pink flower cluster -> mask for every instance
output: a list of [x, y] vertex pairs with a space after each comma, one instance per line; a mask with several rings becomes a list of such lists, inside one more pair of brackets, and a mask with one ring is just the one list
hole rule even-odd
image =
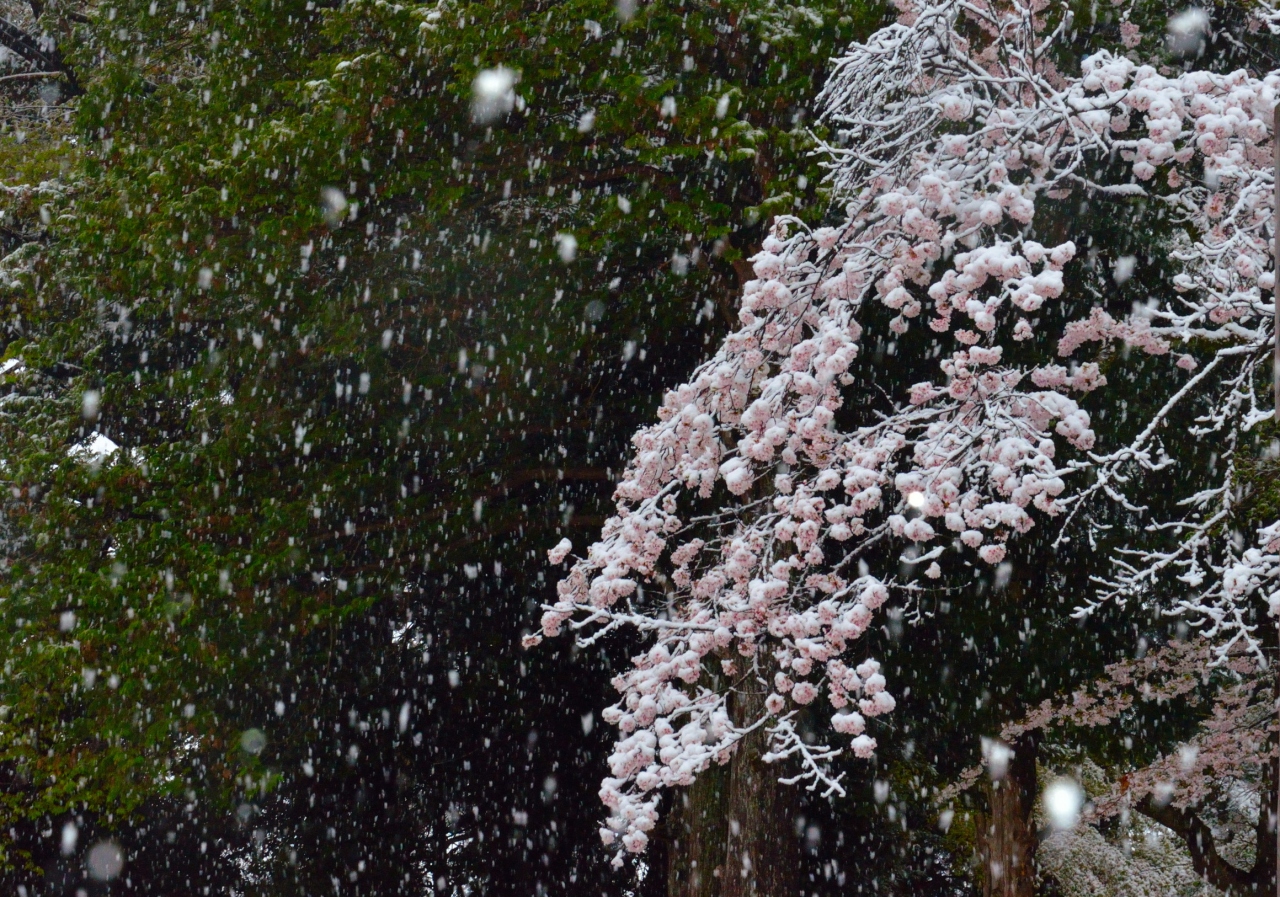
[[[1204, 720], [1192, 737], [1149, 765], [1122, 771], [1108, 791], [1090, 801], [1085, 817], [1091, 820], [1117, 815], [1147, 797], [1179, 807], [1197, 808], [1234, 784], [1260, 779], [1261, 766], [1272, 757], [1275, 749], [1269, 744], [1274, 715], [1270, 692], [1270, 673], [1259, 669], [1243, 651], [1233, 650], [1222, 656], [1207, 640], [1199, 639], [1156, 647], [1140, 659], [1127, 659], [1108, 666], [1102, 677], [1059, 701], [1047, 701], [1001, 731], [1001, 739], [1009, 743], [1027, 732], [1097, 728], [1118, 724], [1136, 704], [1181, 702], [1203, 708]], [[940, 793], [939, 802], [948, 803], [979, 780], [984, 770], [976, 766], [965, 771], [954, 784]], [[1216, 666], [1224, 672], [1210, 690], [1208, 671]]]
[[[1119, 340], [1157, 356], [1190, 339], [1256, 346], [1270, 337], [1261, 325], [1268, 250], [1262, 224], [1271, 215], [1266, 118], [1275, 99], [1273, 80], [1195, 72], [1171, 76], [1104, 51], [1087, 58], [1080, 76], [1065, 76], [1048, 61], [1043, 3], [900, 2], [902, 18], [841, 58], [822, 98], [827, 120], [845, 139], [827, 148], [833, 189], [847, 209], [842, 225], [814, 230], [793, 219], [777, 219], [743, 290], [739, 326], [685, 384], [666, 394], [655, 423], [634, 436], [634, 453], [615, 494], [617, 512], [563, 580], [541, 623], [547, 637], [570, 625], [585, 645], [621, 628], [640, 632], [650, 645], [614, 683], [622, 697], [604, 716], [620, 733], [601, 794], [611, 813], [603, 838], [639, 852], [656, 822], [660, 788], [688, 784], [710, 764], [726, 762], [747, 734], [763, 727], [771, 736], [769, 759], [800, 763], [794, 780], [840, 792], [840, 777], [829, 764], [840, 750], [806, 745], [790, 720], [816, 711], [824, 692], [832, 727], [861, 758], [875, 751], [866, 721], [895, 707], [877, 663], [847, 658], [899, 581], [873, 576], [867, 562], [879, 557], [897, 569], [896, 549], [935, 541], [924, 576], [938, 578], [943, 552], [972, 553], [989, 565], [1003, 561], [1008, 539], [1065, 510], [1067, 477], [1092, 471], [1091, 490], [1118, 497], [1123, 465], [1154, 468], [1167, 462], [1150, 441], [1155, 424], [1134, 444], [1101, 456], [1089, 416], [1072, 396], [1106, 386], [1097, 364], [1057, 365], [1052, 348], [1033, 366], [1007, 364], [1006, 349], [1035, 340], [1042, 309], [1066, 296], [1075, 243], [1044, 246], [1026, 236], [1042, 197], [1059, 200], [1076, 189], [1155, 199], [1186, 225], [1173, 245], [1184, 302], [1136, 311], [1120, 322], [1100, 306], [1066, 327], [1055, 353], [1067, 357], [1089, 342]], [[839, 425], [867, 328], [885, 326], [881, 341], [903, 335], [928, 307], [931, 331], [951, 341], [933, 379], [911, 385], [878, 380], [888, 403], [855, 427]], [[1110, 184], [1089, 179], [1113, 153], [1131, 164], [1132, 180]], [[1196, 157], [1214, 184], [1179, 184], [1178, 166]], [[1199, 368], [1192, 354], [1177, 355], [1177, 366], [1202, 383], [1226, 354]], [[767, 693], [762, 715], [740, 712], [744, 692]], [[976, 22], [982, 41], [961, 37], [961, 16]], [[571, 550], [563, 542], [550, 553], [557, 563]], [[1161, 169], [1170, 193], [1153, 190]]]

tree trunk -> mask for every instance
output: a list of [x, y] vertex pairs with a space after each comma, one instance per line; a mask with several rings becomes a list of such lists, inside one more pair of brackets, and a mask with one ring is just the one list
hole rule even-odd
[[[794, 788], [779, 784], [780, 769], [760, 760], [767, 748], [767, 734], [761, 729], [748, 737], [735, 753], [731, 765], [727, 812], [728, 828], [721, 897], [794, 897], [799, 893], [800, 851], [794, 828], [796, 795]], [[736, 724], [743, 725], [764, 715], [764, 687], [749, 681], [733, 697], [732, 713]]]
[[[669, 897], [796, 897], [800, 892], [800, 850], [794, 827], [796, 795], [793, 787], [779, 784], [780, 768], [760, 761], [767, 748], [765, 733], [758, 729], [739, 746], [728, 765], [707, 770], [687, 789], [677, 796], [667, 822], [667, 880]], [[744, 686], [757, 691], [733, 694], [730, 709], [736, 725], [748, 722], [763, 714], [764, 687], [749, 683]]]
[[1038, 744], [1038, 733], [1028, 733], [1007, 746], [1013, 751], [1004, 777], [990, 783], [988, 812], [979, 816], [978, 849], [984, 875], [983, 897], [1035, 897], [1035, 853], [1037, 841], [1033, 812], [1037, 791], [1036, 759]]
[[720, 871], [723, 861], [728, 827], [725, 807], [731, 771], [729, 766], [713, 766], [699, 776], [691, 786], [676, 795], [665, 824], [669, 835], [667, 841], [667, 897], [717, 897]]
[[[1260, 806], [1258, 824], [1256, 828], [1256, 857], [1254, 875], [1257, 893], [1262, 897], [1280, 897], [1280, 730], [1266, 740], [1274, 755], [1264, 763], [1263, 784], [1264, 805]], [[1273, 713], [1280, 715], [1280, 639], [1278, 639], [1276, 658], [1273, 662], [1272, 677]], [[1277, 395], [1277, 419], [1280, 419], [1280, 391]], [[1280, 320], [1280, 293], [1277, 297], [1277, 320]], [[1280, 141], [1278, 141], [1276, 152], [1280, 172]], [[1277, 335], [1277, 358], [1280, 359], [1280, 335]], [[1280, 123], [1280, 105], [1276, 111], [1276, 120]], [[1275, 369], [1280, 382], [1280, 362]], [[1276, 234], [1277, 245], [1280, 245], [1280, 234]], [[1280, 194], [1280, 181], [1276, 189]]]
[[[1265, 762], [1263, 778], [1263, 793], [1267, 798], [1264, 805], [1259, 807], [1259, 819], [1256, 829], [1255, 866], [1253, 874], [1255, 893], [1261, 897], [1280, 897], [1280, 813], [1277, 809], [1280, 804], [1280, 757], [1272, 757]], [[1273, 689], [1280, 695], [1280, 663], [1278, 663]], [[1275, 748], [1277, 735], [1267, 740], [1270, 747]]]

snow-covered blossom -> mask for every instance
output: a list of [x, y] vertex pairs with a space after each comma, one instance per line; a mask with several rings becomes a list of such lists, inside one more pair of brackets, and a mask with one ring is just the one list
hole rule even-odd
[[[1261, 769], [1273, 756], [1274, 709], [1270, 672], [1260, 671], [1240, 645], [1219, 662], [1220, 675], [1212, 680], [1205, 672], [1221, 656], [1210, 641], [1199, 638], [1156, 647], [1141, 657], [1109, 664], [1101, 677], [1058, 701], [1047, 700], [1001, 730], [1001, 740], [1011, 741], [1031, 732], [1112, 727], [1133, 716], [1134, 707], [1144, 704], [1164, 704], [1176, 701], [1199, 709], [1203, 719], [1193, 736], [1146, 766], [1123, 768], [1108, 791], [1093, 797], [1084, 815], [1090, 821], [1117, 815], [1135, 807], [1149, 809], [1149, 801], [1178, 808], [1200, 808], [1231, 782], [1259, 781]], [[974, 765], [939, 795], [940, 803], [947, 804], [982, 778], [983, 768]]]
[[[938, 577], [946, 554], [988, 566], [1004, 562], [1008, 542], [1049, 518], [1075, 517], [1095, 499], [1141, 509], [1128, 492], [1142, 475], [1169, 465], [1159, 432], [1177, 407], [1210, 407], [1192, 434], [1239, 433], [1268, 416], [1256, 402], [1257, 371], [1272, 339], [1266, 223], [1271, 216], [1270, 124], [1278, 78], [1156, 69], [1104, 48], [1086, 57], [1077, 76], [1058, 70], [1050, 48], [1069, 39], [1066, 24], [1051, 25], [1039, 0], [999, 4], [899, 0], [900, 19], [838, 59], [820, 103], [839, 140], [825, 147], [832, 188], [845, 212], [839, 226], [814, 230], [793, 217], [776, 219], [742, 294], [738, 326], [687, 382], [667, 393], [654, 424], [640, 431], [602, 536], [573, 567], [542, 619], [546, 636], [568, 625], [586, 645], [622, 627], [644, 634], [647, 646], [613, 682], [622, 697], [604, 716], [621, 733], [600, 795], [611, 812], [605, 839], [640, 851], [656, 822], [659, 789], [689, 783], [713, 762], [725, 762], [748, 734], [763, 727], [772, 738], [767, 758], [799, 764], [794, 780], [838, 794], [841, 779], [829, 764], [841, 749], [807, 745], [796, 734], [793, 715], [823, 711], [859, 758], [875, 751], [865, 720], [894, 709], [878, 664], [848, 659], [881, 605]], [[1040, 334], [1045, 307], [1063, 303], [1078, 248], [1071, 240], [1044, 246], [1027, 230], [1043, 204], [1075, 193], [1154, 201], [1179, 225], [1171, 245], [1178, 295], [1119, 318], [1097, 303], [1056, 334]], [[1176, 549], [1124, 566], [1105, 599], [1142, 590], [1168, 569], [1198, 576], [1208, 566], [1218, 584], [1185, 607], [1251, 640], [1239, 601], [1272, 579], [1274, 546], [1210, 563], [1203, 558], [1230, 503], [1229, 486], [1191, 498], [1197, 517]], [[1108, 387], [1099, 366], [1074, 356], [1118, 341], [1174, 368], [1179, 378], [1146, 427], [1126, 445], [1103, 445], [1078, 396]], [[945, 346], [933, 376], [917, 384], [876, 384], [898, 392], [872, 414], [847, 406], [857, 360], [869, 338], [895, 339], [923, 320]], [[909, 546], [932, 562], [919, 582], [900, 580], [896, 555]], [[1011, 362], [1014, 346], [1040, 338], [1057, 352], [1035, 364]], [[770, 695], [755, 714], [741, 711], [743, 690]], [[1193, 162], [1213, 178], [1177, 180]]]

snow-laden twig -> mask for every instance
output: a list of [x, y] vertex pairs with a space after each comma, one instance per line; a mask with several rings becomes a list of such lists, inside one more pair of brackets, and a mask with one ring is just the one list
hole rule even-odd
[[[666, 394], [656, 423], [641, 430], [600, 538], [574, 563], [542, 619], [542, 633], [637, 630], [647, 646], [614, 681], [622, 699], [605, 717], [621, 731], [602, 796], [612, 812], [604, 838], [641, 851], [656, 820], [658, 788], [687, 784], [712, 762], [725, 762], [747, 728], [771, 726], [774, 760], [801, 765], [800, 781], [838, 785], [834, 750], [801, 747], [790, 720], [825, 695], [835, 731], [852, 736], [855, 755], [873, 753], [865, 719], [893, 709], [878, 662], [846, 660], [895, 585], [894, 574], [876, 576], [873, 564], [893, 565], [906, 546], [934, 543], [916, 575], [935, 579], [953, 554], [999, 564], [1009, 539], [1052, 517], [1083, 522], [1090, 538], [1117, 539], [1110, 517], [1089, 512], [1099, 503], [1146, 514], [1142, 491], [1150, 476], [1176, 463], [1164, 447], [1168, 422], [1192, 407], [1201, 431], [1227, 435], [1266, 419], [1255, 394], [1271, 333], [1266, 223], [1271, 217], [1270, 121], [1279, 79], [1271, 75], [1164, 72], [1124, 55], [1142, 42], [1122, 10], [1122, 47], [1097, 50], [1070, 76], [1054, 64], [1070, 31], [1068, 9], [1039, 0], [897, 0], [901, 19], [840, 57], [819, 101], [834, 138], [822, 148], [844, 217], [836, 226], [812, 228], [786, 216], [775, 221], [742, 294], [738, 326], [687, 382]], [[1169, 216], [1176, 294], [1117, 319], [1098, 300], [1057, 335], [1043, 330], [1041, 308], [1085, 293], [1069, 280], [1076, 244], [1040, 245], [1027, 232], [1040, 209], [1073, 194], [1146, 199]], [[1086, 346], [1119, 342], [1188, 373], [1127, 445], [1101, 442], [1077, 396], [1108, 386], [1098, 364], [1061, 364]], [[1207, 560], [1219, 515], [1199, 499], [1183, 506], [1187, 519], [1157, 521], [1142, 536], [1177, 536], [1178, 545], [1124, 545], [1101, 600], [1150, 591], [1165, 572], [1205, 570], [1220, 584], [1243, 562], [1250, 572], [1230, 581], [1254, 583], [1271, 575], [1267, 552]], [[933, 333], [952, 342], [931, 378], [912, 386], [873, 371], [883, 402], [853, 416], [871, 424], [841, 427], [867, 328], [892, 315], [882, 339], [895, 339], [925, 318]], [[1178, 607], [1246, 640], [1252, 637], [1235, 588], [1223, 584]], [[733, 723], [725, 703], [743, 672], [773, 685], [763, 717]], [[1229, 514], [1231, 489], [1192, 489]], [[1005, 356], [1021, 345], [1040, 350], [1035, 363], [1014, 364]], [[1212, 178], [1193, 182], [1182, 173], [1193, 162]], [[660, 577], [670, 584], [666, 593], [641, 588]], [[571, 551], [565, 542], [551, 553], [557, 564]]]

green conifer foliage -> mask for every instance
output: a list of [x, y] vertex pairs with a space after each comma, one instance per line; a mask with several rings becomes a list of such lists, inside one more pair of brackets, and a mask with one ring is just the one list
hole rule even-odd
[[[87, 831], [176, 830], [184, 805], [227, 849], [256, 825], [306, 832], [287, 819], [304, 800], [366, 793], [395, 766], [410, 785], [390, 789], [411, 847], [438, 865], [449, 833], [501, 832], [505, 850], [537, 866], [516, 836], [499, 761], [443, 783], [429, 777], [440, 744], [479, 744], [483, 726], [580, 728], [579, 714], [530, 709], [517, 636], [543, 586], [531, 556], [568, 528], [594, 525], [625, 436], [725, 324], [769, 216], [784, 210], [820, 216], [825, 198], [804, 111], [834, 52], [881, 15], [831, 4], [653, 3], [627, 13], [606, 2], [431, 4], [265, 0], [228, 4], [126, 0], [68, 20], [64, 48], [82, 86], [64, 191], [49, 202], [49, 242], [9, 293], [2, 451], [7, 564], [1, 582], [0, 764], [7, 772], [0, 829], [23, 829], [3, 858], [13, 864], [57, 849], [42, 829], [75, 815]], [[268, 880], [319, 881], [356, 871], [367, 855], [354, 848], [303, 856], [311, 871], [286, 871], [300, 844], [272, 840], [256, 855]], [[512, 878], [475, 842], [443, 873]], [[494, 112], [476, 106], [475, 86], [487, 71], [511, 79]], [[582, 677], [567, 655], [535, 662], [563, 682]], [[594, 838], [594, 803], [576, 809], [575, 846]], [[465, 657], [477, 667], [453, 690], [448, 673]], [[449, 816], [451, 805], [485, 803], [483, 818]], [[413, 619], [412, 650], [391, 637]], [[424, 720], [397, 724], [402, 700]]]

